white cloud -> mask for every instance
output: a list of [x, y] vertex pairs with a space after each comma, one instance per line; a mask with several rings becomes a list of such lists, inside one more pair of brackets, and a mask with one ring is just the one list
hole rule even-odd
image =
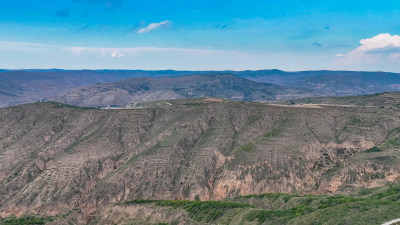
[[360, 46], [346, 54], [339, 54], [335, 55], [339, 58], [338, 64], [343, 65], [347, 65], [366, 64], [370, 65], [375, 64], [383, 64], [388, 61], [399, 62], [400, 60], [399, 54], [400, 50], [400, 35], [393, 35], [386, 33], [381, 33], [381, 34], [374, 36], [370, 38], [360, 40]]
[[14, 42], [4, 41], [0, 41], [0, 50], [22, 51], [31, 52], [42, 52], [54, 50], [54, 48], [58, 48], [56, 46], [50, 45], [33, 43], [25, 42]]
[[139, 34], [146, 33], [152, 30], [154, 30], [172, 23], [171, 21], [166, 20], [158, 23], [152, 23], [145, 27], [139, 30], [138, 31]]
[[218, 53], [227, 52], [236, 52], [234, 51], [225, 51], [219, 50], [201, 49], [179, 48], [169, 48], [147, 47], [139, 47], [117, 48], [91, 47], [71, 47], [59, 46], [59, 50], [64, 50], [76, 55], [80, 55], [90, 53], [98, 54], [99, 56], [104, 57], [120, 58], [126, 56], [134, 56], [140, 53], [165, 52], [163, 53], [174, 53], [196, 55], [214, 54]]
[[116, 52], [112, 52], [111, 55], [112, 58], [120, 58], [125, 56], [125, 54], [123, 53]]
[[382, 33], [380, 34], [368, 39], [364, 39], [360, 40], [361, 47], [360, 45], [356, 50], [356, 51], [363, 52], [368, 52], [380, 50], [387, 50], [394, 49], [398, 48], [400, 51], [400, 36], [398, 35], [391, 35], [386, 33]]

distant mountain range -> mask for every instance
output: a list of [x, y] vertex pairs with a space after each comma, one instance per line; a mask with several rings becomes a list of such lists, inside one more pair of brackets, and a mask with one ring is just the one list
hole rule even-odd
[[0, 71], [0, 107], [20, 104], [34, 102], [47, 97], [56, 95], [73, 88], [107, 82], [111, 82], [131, 77], [154, 76], [170, 76], [172, 75], [187, 74], [182, 72], [166, 71], [151, 72], [139, 71], [125, 71], [121, 70], [115, 71], [101, 70], [97, 71], [87, 70], [72, 71], [62, 70], [24, 70], [22, 71]]
[[344, 96], [361, 95], [388, 92], [400, 91], [400, 74], [396, 73], [378, 72], [366, 72], [344, 71], [312, 71], [290, 72], [286, 72], [278, 70], [264, 70], [262, 71], [242, 71], [234, 74], [244, 78], [260, 82], [272, 83], [276, 85], [308, 89], [319, 96]]
[[[271, 96], [294, 98], [308, 96], [338, 96], [361, 95], [385, 92], [391, 92], [400, 91], [400, 74], [381, 72], [324, 71], [285, 72], [280, 70], [238, 71], [175, 71], [171, 70], [157, 71], [125, 70], [63, 70], [53, 69], [51, 70], [24, 70], [20, 71], [6, 70], [0, 70], [0, 107], [33, 102], [44, 99], [62, 98], [61, 93], [72, 93], [76, 88], [104, 83], [114, 82], [129, 78], [168, 78], [192, 75], [226, 74], [228, 73], [243, 78], [258, 82], [268, 83], [283, 87], [277, 88], [277, 93], [268, 92], [268, 95], [262, 94], [266, 100], [272, 100]], [[254, 82], [250, 83], [242, 82], [240, 90], [234, 91], [232, 88], [224, 94], [221, 90], [218, 92], [210, 92], [221, 94], [219, 97], [236, 97], [243, 96], [243, 100], [254, 100], [254, 94], [247, 95], [243, 93], [244, 85], [249, 84], [257, 86]], [[158, 91], [145, 98], [149, 99], [157, 99], [162, 91], [155, 87], [151, 88]], [[165, 89], [182, 88], [189, 91], [188, 87], [166, 86], [173, 83], [167, 83], [161, 86]], [[168, 92], [167, 96], [172, 99], [174, 95], [182, 96], [182, 92], [174, 91], [174, 93]], [[290, 87], [289, 96], [283, 92], [284, 87]], [[210, 93], [203, 93], [199, 96], [207, 95]], [[256, 100], [264, 99], [257, 96]], [[115, 93], [109, 98], [114, 98]], [[93, 90], [94, 86], [89, 89]], [[295, 89], [295, 93], [291, 92]]]
[[211, 97], [218, 97], [233, 100], [256, 101], [262, 101], [286, 99], [291, 99], [314, 96], [306, 90], [296, 88], [284, 87], [268, 83], [262, 83], [248, 80], [229, 74], [217, 74], [215, 75], [192, 75], [180, 77], [160, 78], [131, 78], [111, 83], [99, 84], [87, 87], [82, 87], [71, 90], [50, 99], [49, 100], [60, 102], [72, 105], [94, 107], [112, 105], [126, 105], [131, 103], [162, 100]]

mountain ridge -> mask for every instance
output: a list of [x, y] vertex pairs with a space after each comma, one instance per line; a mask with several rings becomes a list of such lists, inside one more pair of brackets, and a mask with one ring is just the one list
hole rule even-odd
[[37, 103], [0, 109], [0, 216], [32, 214], [59, 215], [78, 208], [83, 222], [93, 215], [97, 215], [111, 204], [138, 199], [153, 199], [220, 200], [238, 195], [258, 194], [262, 193], [325, 194], [353, 193], [360, 187], [378, 187], [400, 180], [400, 169], [398, 159], [400, 116], [399, 108], [324, 106], [319, 107], [272, 105], [261, 103], [230, 101], [206, 101], [207, 99], [186, 99], [180, 100], [169, 100], [170, 105], [166, 104], [147, 108], [127, 109], [90, 109], [56, 103]]
[[131, 78], [111, 83], [100, 84], [92, 86], [74, 89], [50, 99], [50, 100], [74, 105], [94, 107], [112, 105], [124, 105], [148, 101], [190, 98], [213, 97], [225, 98], [233, 100], [252, 101], [262, 101], [308, 97], [314, 96], [309, 91], [294, 88], [282, 87], [267, 83], [262, 83], [249, 80], [238, 77], [231, 74], [208, 74], [206, 75], [193, 75], [165, 78]]
[[[171, 70], [157, 71], [129, 70], [55, 70], [14, 70], [0, 71], [0, 107], [35, 102], [42, 99], [57, 95], [68, 90], [79, 87], [93, 85], [100, 83], [113, 82], [127, 78], [142, 77], [172, 77], [197, 74], [224, 73], [231, 73], [240, 77], [260, 82], [272, 83], [276, 85], [304, 89], [314, 89], [313, 94], [320, 96], [333, 96], [371, 94], [375, 93], [400, 91], [400, 77], [398, 73], [380, 72], [338, 71], [317, 71], [287, 72], [279, 70], [235, 71], [175, 71]], [[332, 80], [326, 78], [333, 75]], [[363, 79], [366, 75], [368, 79]]]

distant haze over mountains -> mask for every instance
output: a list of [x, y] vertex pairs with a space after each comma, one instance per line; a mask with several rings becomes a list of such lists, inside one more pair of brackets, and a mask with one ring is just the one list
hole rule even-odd
[[238, 72], [237, 75], [241, 77], [260, 82], [266, 82], [278, 85], [309, 89], [318, 96], [342, 96], [361, 95], [385, 92], [400, 91], [400, 74], [396, 73], [380, 72], [367, 72], [345, 71], [310, 71], [290, 72], [286, 72], [278, 70], [264, 70], [262, 71], [248, 71]]
[[192, 75], [180, 77], [164, 78], [131, 78], [111, 83], [100, 84], [87, 87], [73, 89], [49, 100], [70, 104], [73, 105], [94, 107], [112, 105], [126, 105], [131, 103], [162, 100], [210, 97], [216, 97], [234, 100], [255, 101], [260, 101], [290, 99], [306, 97], [310, 97], [313, 95], [306, 90], [294, 88], [279, 86], [273, 84], [256, 82], [238, 77], [231, 74], [218, 74], [216, 75]]
[[[328, 71], [316, 71], [286, 72], [278, 70], [242, 71], [175, 71], [171, 70], [157, 71], [125, 70], [62, 70], [54, 69], [52, 70], [24, 70], [20, 71], [0, 70], [0, 107], [33, 102], [44, 99], [52, 99], [62, 93], [71, 93], [72, 89], [85, 86], [89, 86], [118, 81], [128, 78], [149, 77], [147, 78], [174, 77], [192, 75], [226, 74], [228, 73], [236, 76], [254, 81], [273, 84], [278, 86], [289, 87], [297, 92], [286, 95], [286, 98], [300, 98], [306, 96], [337, 96], [360, 95], [387, 92], [400, 91], [400, 74], [395, 73], [377, 72]], [[233, 90], [237, 87], [231, 87], [228, 94], [222, 94], [214, 97], [227, 97], [225, 98], [239, 97], [235, 95], [247, 88], [242, 85], [258, 86], [263, 85], [252, 82], [242, 82], [239, 90]], [[282, 97], [284, 87], [276, 88], [277, 93], [269, 93], [265, 100], [273, 100], [272, 96]], [[167, 86], [171, 83], [160, 84], [160, 81], [155, 81], [165, 89], [178, 88], [187, 88], [189, 87]], [[157, 99], [157, 95], [161, 93], [159, 88], [152, 88], [158, 93], [146, 93], [153, 96], [149, 100]], [[239, 100], [262, 100], [262, 98], [244, 98], [236, 98]], [[203, 93], [198, 97], [207, 96], [218, 92]], [[167, 98], [175, 98], [172, 94]], [[182, 93], [178, 92], [174, 94], [182, 95]], [[118, 102], [109, 102], [112, 104]], [[93, 90], [92, 86], [89, 90]], [[199, 83], [197, 87], [200, 88]]]

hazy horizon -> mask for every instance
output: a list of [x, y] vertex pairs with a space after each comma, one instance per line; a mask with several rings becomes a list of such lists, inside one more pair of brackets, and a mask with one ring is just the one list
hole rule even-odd
[[[284, 70], [272, 68], [273, 69], [258, 69], [250, 70], [252, 69], [234, 70], [188, 70], [166, 69], [158, 69], [160, 70], [154, 69], [155, 70], [150, 69], [146, 70], [147, 69], [107, 69], [109, 68], [90, 69], [80, 68], [76, 69], [52, 68], [28, 68], [14, 69], [0, 68], [0, 72], [3, 71], [54, 71], [58, 70], [65, 71], [117, 71], [148, 71], [152, 72], [163, 71], [189, 72], [228, 72], [233, 71], [237, 72], [246, 71], [271, 71], [275, 70], [285, 72], [291, 73], [302, 72], [325, 71], [338, 72], [359, 72], [382, 73], [400, 73], [400, 72], [387, 71], [379, 70], [333, 70], [326, 69], [328, 70], [323, 69], [319, 70], [320, 69], [310, 70]], [[206, 74], [204, 75], [208, 75], [210, 74]]]

